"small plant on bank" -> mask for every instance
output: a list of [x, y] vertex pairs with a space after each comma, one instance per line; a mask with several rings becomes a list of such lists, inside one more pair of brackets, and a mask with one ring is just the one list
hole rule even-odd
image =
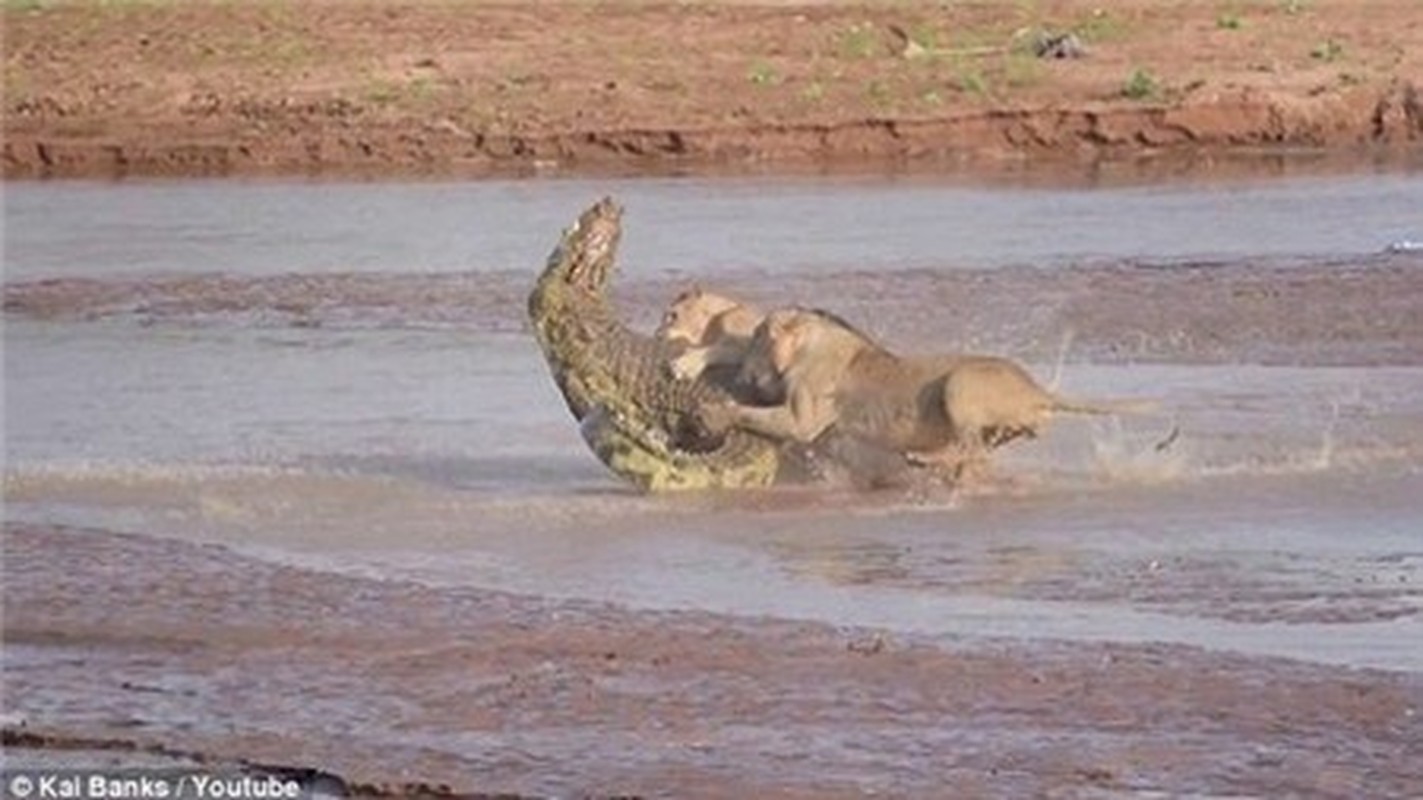
[[939, 49], [938, 36], [934, 29], [923, 23], [917, 23], [911, 27], [908, 33], [909, 41], [926, 53], [932, 53]]
[[1122, 94], [1126, 98], [1134, 100], [1147, 100], [1157, 98], [1160, 93], [1160, 84], [1150, 71], [1142, 68], [1136, 68], [1131, 74], [1123, 85]]
[[956, 73], [955, 80], [958, 86], [966, 93], [979, 97], [987, 97], [989, 93], [989, 84], [982, 71], [974, 67], [960, 67]]
[[[365, 101], [378, 106], [390, 106], [399, 105], [408, 106], [412, 104], [427, 105], [436, 100], [439, 92], [439, 85], [429, 76], [419, 76], [406, 80], [380, 76], [372, 76], [367, 81], [362, 94]], [[509, 86], [502, 81], [495, 86], [498, 91], [509, 91]]]
[[1126, 27], [1123, 22], [1109, 13], [1105, 9], [1097, 8], [1073, 25], [1070, 31], [1087, 43], [1099, 43], [1122, 39], [1126, 34]]
[[1023, 18], [1028, 19], [1038, 19], [1041, 15], [1038, 0], [1017, 0], [1016, 4], [1018, 15]]
[[759, 61], [754, 63], [748, 72], [748, 78], [751, 83], [757, 86], [769, 86], [774, 85], [780, 82], [780, 77], [773, 67], [769, 64], [763, 61]]
[[1338, 60], [1343, 54], [1344, 46], [1335, 39], [1329, 39], [1319, 44], [1310, 51], [1310, 56], [1315, 59], [1328, 63]]
[[1224, 30], [1240, 30], [1243, 26], [1243, 20], [1238, 14], [1226, 12], [1220, 15], [1216, 21], [1217, 28]]
[[400, 95], [400, 89], [392, 81], [382, 78], [376, 78], [369, 82], [364, 93], [365, 98], [368, 102], [378, 105], [388, 105], [394, 103]]
[[881, 80], [876, 79], [870, 81], [866, 87], [866, 93], [872, 104], [880, 108], [888, 107], [892, 99], [889, 87]]
[[435, 98], [437, 88], [435, 83], [429, 76], [419, 76], [408, 80], [406, 87], [407, 93], [412, 100], [421, 103], [428, 103]]
[[1042, 60], [1031, 54], [1015, 51], [1009, 54], [1003, 61], [1003, 79], [1008, 86], [1014, 88], [1021, 88], [1036, 85], [1040, 80], [1043, 71]]
[[843, 57], [854, 59], [860, 59], [872, 57], [880, 50], [879, 38], [873, 26], [869, 23], [853, 25], [839, 37], [839, 49]]

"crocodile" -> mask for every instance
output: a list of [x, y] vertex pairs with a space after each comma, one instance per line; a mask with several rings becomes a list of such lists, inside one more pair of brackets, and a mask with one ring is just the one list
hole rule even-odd
[[676, 353], [672, 344], [632, 330], [618, 317], [607, 295], [621, 233], [621, 208], [610, 198], [603, 198], [581, 214], [575, 224], [565, 230], [529, 296], [528, 309], [533, 331], [568, 408], [580, 425], [580, 432], [598, 459], [618, 476], [649, 492], [682, 490], [766, 487], [789, 476], [813, 471], [794, 446], [738, 429], [717, 431], [707, 422], [707, 410], [731, 399], [731, 388], [704, 379], [678, 380], [666, 365]]

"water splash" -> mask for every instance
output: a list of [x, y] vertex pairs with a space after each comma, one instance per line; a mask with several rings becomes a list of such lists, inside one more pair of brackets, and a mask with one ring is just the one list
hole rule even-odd
[[1144, 438], [1140, 432], [1128, 433], [1120, 418], [1113, 417], [1095, 424], [1091, 441], [1095, 472], [1109, 483], [1160, 484], [1180, 479], [1189, 473], [1191, 445], [1189, 441], [1183, 441], [1179, 423], [1173, 421], [1167, 433]]

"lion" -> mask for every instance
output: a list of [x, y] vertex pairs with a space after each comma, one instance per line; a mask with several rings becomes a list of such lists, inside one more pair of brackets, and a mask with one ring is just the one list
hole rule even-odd
[[709, 368], [718, 366], [737, 367], [743, 359], [753, 334], [765, 315], [759, 309], [724, 295], [706, 291], [697, 285], [678, 295], [666, 311], [656, 332], [657, 337], [666, 341], [686, 343], [687, 349], [671, 361], [670, 368], [677, 378], [694, 381]]
[[897, 356], [839, 317], [821, 310], [794, 307], [771, 311], [757, 327], [743, 357], [739, 380], [757, 388], [778, 382], [784, 393], [784, 402], [768, 406], [728, 405], [718, 422], [804, 443], [813, 442], [833, 426], [840, 434], [897, 451], [912, 463], [944, 466], [957, 476], [967, 467], [984, 461], [988, 452], [1021, 437], [1036, 438], [1056, 413], [1114, 414], [1144, 410], [1151, 405], [1135, 401], [1084, 402], [1061, 397], [1040, 386], [1023, 367], [1006, 358], [982, 355], [948, 355], [905, 358]]

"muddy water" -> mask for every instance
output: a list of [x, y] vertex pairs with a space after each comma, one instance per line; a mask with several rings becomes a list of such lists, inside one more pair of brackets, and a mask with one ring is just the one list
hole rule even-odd
[[[1380, 175], [1284, 182], [1042, 190], [848, 181], [416, 184], [20, 184], [6, 187], [6, 518], [219, 543], [257, 557], [333, 571], [660, 609], [693, 609], [869, 626], [932, 642], [1007, 639], [1177, 643], [1216, 651], [1423, 673], [1423, 262], [1411, 253], [1379, 254], [1391, 242], [1423, 239], [1423, 177]], [[805, 298], [844, 312], [901, 347], [922, 347], [922, 337], [1018, 355], [1046, 379], [1068, 340], [1060, 386], [1073, 395], [1159, 397], [1160, 413], [1119, 421], [1061, 420], [1044, 440], [1014, 448], [981, 490], [859, 493], [833, 488], [671, 498], [638, 497], [613, 481], [583, 448], [520, 321], [522, 295], [560, 228], [590, 199], [607, 191], [627, 203], [626, 273], [618, 291], [631, 317], [646, 326], [686, 273], [708, 275], [765, 302]]]

